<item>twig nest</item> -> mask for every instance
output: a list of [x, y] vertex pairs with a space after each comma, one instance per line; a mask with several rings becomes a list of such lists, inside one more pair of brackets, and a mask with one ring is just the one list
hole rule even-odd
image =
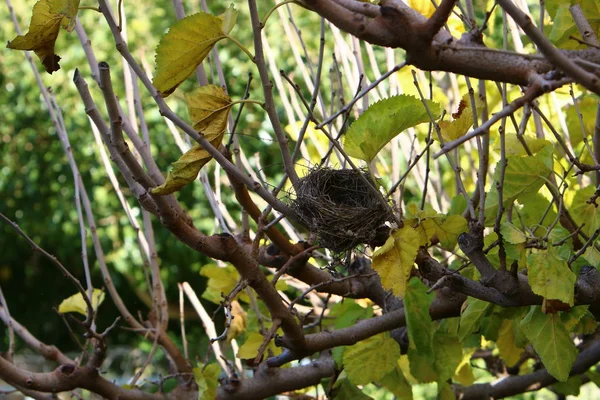
[[391, 210], [380, 202], [371, 185], [375, 184], [368, 171], [348, 169], [337, 170], [328, 168], [314, 169], [303, 178], [299, 180], [295, 188], [296, 196], [291, 205], [301, 222], [317, 235], [319, 245], [336, 253], [340, 253], [353, 248], [360, 244], [373, 244], [381, 241], [381, 235], [388, 231], [385, 222], [392, 220]]

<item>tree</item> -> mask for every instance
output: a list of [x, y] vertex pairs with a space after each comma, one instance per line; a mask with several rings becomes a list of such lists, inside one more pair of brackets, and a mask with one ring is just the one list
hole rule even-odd
[[[547, 387], [559, 394], [577, 394], [584, 383], [597, 380], [600, 345], [596, 333], [600, 315], [599, 254], [600, 138], [598, 10], [593, 1], [516, 4], [509, 0], [476, 4], [451, 0], [371, 3], [353, 0], [283, 1], [269, 9], [250, 0], [242, 8], [208, 9], [186, 17], [182, 3], [174, 1], [177, 18], [157, 46], [153, 79], [142, 52], [136, 56], [128, 47], [126, 15], [100, 0], [96, 9], [73, 0], [38, 0], [27, 33], [9, 41], [8, 48], [34, 51], [39, 62], [26, 55], [71, 168], [85, 277], [40, 247], [11, 217], [0, 214], [2, 221], [53, 264], [75, 288], [58, 307], [73, 335], [84, 342], [76, 360], [32, 335], [9, 311], [10, 299], [0, 293], [0, 316], [8, 332], [0, 368], [0, 378], [28, 396], [48, 399], [52, 393], [88, 391], [110, 399], [257, 399], [309, 389], [306, 397], [363, 398], [391, 393], [398, 398], [413, 398], [412, 389], [434, 381], [439, 398], [501, 398]], [[74, 71], [73, 81], [83, 105], [70, 113], [86, 112], [95, 141], [87, 140], [102, 156], [102, 166], [125, 213], [146, 276], [151, 308], [136, 316], [117, 289], [95, 221], [93, 205], [78, 165], [81, 149], [70, 145], [59, 94], [50, 93], [39, 76], [36, 62], [52, 75], [69, 56], [54, 45], [62, 30], [75, 30], [90, 66]], [[155, 233], [166, 231], [207, 260], [200, 272], [209, 279], [201, 297], [218, 305], [225, 319], [215, 323], [196, 294], [203, 290], [183, 281], [178, 287], [194, 307], [210, 338], [209, 348], [195, 354], [188, 353], [183, 310], [179, 330], [172, 321], [165, 282]], [[152, 343], [148, 356], [126, 385], [118, 385], [98, 373], [111, 349], [108, 339], [124, 326]], [[101, 12], [100, 24], [111, 29], [111, 42], [123, 58], [99, 62], [79, 14]], [[12, 361], [18, 340], [59, 365], [51, 372], [31, 372]], [[189, 187], [201, 184], [216, 224], [200, 228], [193, 205], [182, 202]], [[148, 128], [146, 117], [158, 109], [173, 137], [170, 144]], [[150, 364], [168, 363], [168, 373], [149, 388], [141, 379]], [[160, 142], [184, 152], [163, 177]], [[105, 295], [116, 307], [120, 316], [112, 323], [99, 324]], [[249, 160], [253, 145], [244, 136], [260, 137], [262, 153]], [[238, 18], [251, 27], [247, 36], [234, 30]], [[245, 83], [234, 66], [245, 57], [252, 63], [244, 65]], [[123, 62], [124, 80], [115, 79], [114, 64]], [[93, 280], [90, 249], [102, 277]], [[160, 348], [167, 359], [155, 357]], [[179, 107], [185, 103], [189, 117]]]

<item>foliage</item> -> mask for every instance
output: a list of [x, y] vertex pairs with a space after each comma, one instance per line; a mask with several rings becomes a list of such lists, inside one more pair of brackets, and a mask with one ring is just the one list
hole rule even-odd
[[[544, 9], [530, 3], [531, 19], [509, 0], [487, 1], [456, 8], [456, 1], [444, 0], [435, 8], [426, 0], [380, 5], [374, 2], [305, 0], [275, 4], [209, 4], [206, 10], [169, 2], [110, 5], [104, 0], [92, 6], [75, 1], [43, 0], [8, 7], [18, 20], [32, 16], [26, 35], [4, 23], [2, 34], [11, 50], [33, 50], [40, 60], [7, 49], [0, 75], [2, 166], [0, 170], [0, 247], [13, 250], [0, 257], [0, 319], [4, 324], [0, 378], [33, 398], [60, 390], [81, 398], [83, 388], [106, 398], [164, 398], [217, 399], [304, 395], [313, 398], [453, 398], [476, 396], [479, 390], [499, 399], [549, 385], [555, 393], [579, 395], [584, 381], [597, 382], [599, 267], [600, 110], [595, 66], [600, 62], [597, 42], [599, 13], [596, 1], [546, 1]], [[119, 343], [141, 352], [127, 368], [111, 368], [109, 379], [101, 374]], [[31, 375], [38, 369], [18, 361], [26, 346], [46, 357], [54, 372]], [[544, 22], [543, 31], [530, 24], [531, 20]], [[71, 349], [82, 355], [72, 360]]]

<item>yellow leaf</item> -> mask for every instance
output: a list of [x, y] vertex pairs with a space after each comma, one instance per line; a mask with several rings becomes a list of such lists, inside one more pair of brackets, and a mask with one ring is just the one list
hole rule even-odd
[[[87, 306], [85, 301], [81, 293], [76, 294], [71, 296], [61, 302], [58, 309], [59, 313], [77, 312], [87, 317]], [[92, 306], [96, 311], [99, 305], [103, 302], [105, 295], [103, 291], [99, 289], [93, 289], [92, 298]]]
[[[247, 338], [246, 342], [240, 347], [236, 356], [237, 358], [242, 359], [253, 359], [257, 356], [259, 348], [264, 343], [264, 338], [261, 334], [257, 333], [250, 333]], [[272, 339], [267, 346], [267, 350], [271, 350], [275, 356], [281, 353], [281, 348], [276, 347]]]
[[432, 218], [425, 218], [420, 223], [420, 227], [424, 230], [427, 241], [430, 241], [433, 237], [437, 237], [442, 247], [449, 249], [455, 247], [459, 235], [467, 230], [467, 222], [461, 215], [452, 215], [446, 216], [442, 214], [439, 214]]
[[[215, 147], [219, 146], [224, 136], [228, 114], [232, 105], [231, 100], [222, 87], [212, 85], [208, 85], [199, 88], [186, 96], [186, 101], [195, 129], [201, 133]], [[189, 183], [195, 180], [201, 168], [213, 158], [201, 145], [196, 144], [172, 164], [172, 168], [163, 184], [151, 190], [153, 194], [163, 195], [170, 194], [179, 190]]]
[[29, 30], [25, 35], [19, 35], [13, 40], [8, 42], [7, 47], [12, 49], [21, 50], [33, 50], [44, 66], [47, 73], [52, 73], [60, 68], [59, 63], [60, 57], [54, 53], [55, 43], [61, 26], [69, 32], [74, 29], [75, 19], [79, 5], [80, 0], [40, 0], [34, 5]]
[[[469, 94], [465, 94], [459, 104], [457, 112], [452, 114], [453, 120], [451, 121], [438, 121], [442, 136], [445, 141], [452, 141], [461, 137], [466, 134], [469, 129], [473, 124], [473, 113], [471, 101]], [[484, 104], [482, 100], [477, 96], [475, 96], [475, 104], [478, 115]]]
[[431, 0], [408, 0], [408, 5], [413, 9], [428, 18], [433, 14], [435, 10], [435, 6]]
[[238, 336], [246, 330], [247, 324], [247, 313], [243, 309], [238, 301], [234, 300], [231, 304], [231, 313], [233, 318], [231, 324], [227, 333], [227, 340], [230, 341]]
[[471, 365], [471, 358], [476, 349], [472, 348], [467, 349], [463, 349], [463, 358], [461, 362], [458, 366], [455, 371], [454, 379], [462, 385], [465, 386], [470, 386], [474, 383], [475, 379]]
[[500, 355], [505, 362], [507, 366], [514, 366], [519, 361], [524, 349], [517, 346], [514, 331], [514, 321], [506, 318], [503, 322], [499, 330], [498, 337], [496, 343], [500, 353]]
[[222, 14], [218, 17], [222, 20], [222, 30], [225, 34], [229, 34], [233, 28], [235, 26], [238, 14], [237, 9], [236, 11], [232, 3], [229, 8]]
[[423, 244], [421, 241], [421, 236], [409, 225], [395, 231], [388, 239], [385, 244], [374, 253], [373, 258], [373, 267], [377, 272], [385, 289], [391, 290], [393, 294], [403, 298], [419, 247]]
[[185, 95], [186, 103], [195, 129], [200, 132], [210, 141], [223, 134], [226, 128], [229, 111], [232, 105], [230, 98], [222, 87], [214, 85], [207, 85], [198, 88], [191, 92]]
[[188, 78], [206, 57], [216, 43], [220, 40], [226, 38], [236, 21], [237, 13], [231, 6], [223, 15], [219, 17], [203, 12], [192, 15], [177, 21], [162, 38], [156, 50], [156, 72], [153, 83], [164, 98], [170, 95], [183, 81]]

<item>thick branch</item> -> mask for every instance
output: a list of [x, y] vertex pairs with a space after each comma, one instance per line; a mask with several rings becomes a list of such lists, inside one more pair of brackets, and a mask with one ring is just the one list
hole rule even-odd
[[[430, 46], [423, 45], [422, 34], [422, 26], [427, 23], [427, 19], [401, 2], [395, 1], [388, 1], [385, 6], [380, 8], [381, 15], [373, 18], [368, 18], [352, 11], [333, 1], [304, 0], [303, 5], [319, 14], [341, 29], [372, 44], [394, 48], [401, 48], [407, 51], [407, 62], [423, 70], [452, 72], [475, 78], [515, 84], [525, 86], [529, 85], [532, 76], [545, 74], [555, 68], [553, 63], [558, 56], [561, 60], [568, 59], [577, 69], [579, 79], [582, 70], [586, 78], [592, 75], [576, 65], [582, 60], [600, 63], [600, 52], [592, 50], [562, 52], [556, 49], [548, 59], [540, 55], [526, 54], [490, 49], [483, 46], [465, 45], [451, 36], [447, 31], [441, 30], [435, 35]], [[562, 65], [555, 64], [566, 72]], [[586, 65], [581, 61], [582, 67]]]
[[314, 361], [309, 365], [292, 368], [283, 369], [277, 368], [268, 368], [265, 362], [261, 365], [253, 378], [241, 380], [235, 384], [231, 383], [218, 387], [216, 400], [243, 400], [262, 399], [277, 394], [304, 388], [316, 385], [324, 378], [335, 374], [335, 366], [333, 360], [330, 356], [326, 356]]

